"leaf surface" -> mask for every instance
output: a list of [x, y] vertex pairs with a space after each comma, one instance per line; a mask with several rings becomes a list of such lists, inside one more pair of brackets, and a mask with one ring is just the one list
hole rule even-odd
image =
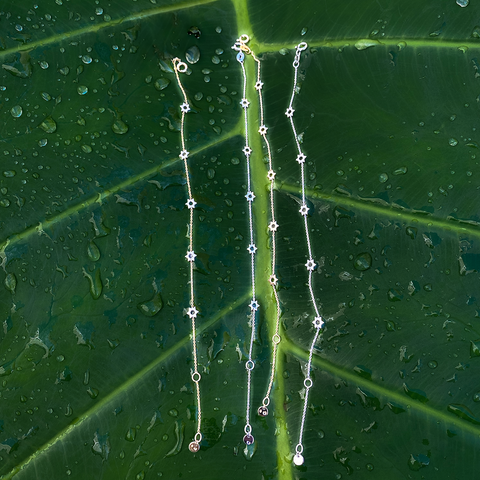
[[[354, 476], [361, 478], [471, 478], [478, 441], [480, 418], [476, 380], [480, 371], [479, 291], [478, 142], [478, 8], [444, 1], [425, 6], [409, 0], [397, 5], [367, 2], [212, 1], [198, 2], [119, 1], [108, 7], [96, 2], [61, 2], [29, 8], [14, 1], [2, 6], [0, 44], [3, 163], [0, 189], [1, 254], [4, 290], [0, 302], [3, 327], [0, 332], [0, 478], [220, 478], [309, 479]], [[280, 235], [277, 250], [282, 310], [282, 339], [270, 418], [254, 418], [255, 447], [248, 450], [242, 442], [246, 394], [245, 362], [249, 338], [247, 312], [250, 299], [247, 217], [245, 199], [244, 128], [241, 109], [241, 70], [230, 47], [242, 32], [251, 36], [251, 47], [261, 58], [265, 113], [277, 176], [275, 195]], [[182, 311], [188, 303], [186, 186], [180, 151], [180, 94], [169, 62], [174, 55], [191, 61], [183, 81], [193, 109], [186, 118], [192, 180], [195, 193], [196, 295], [200, 312], [199, 341], [204, 437], [199, 455], [189, 454], [187, 446], [195, 431], [195, 399], [189, 373], [192, 364], [190, 325]], [[301, 61], [295, 120], [307, 161], [307, 189], [314, 256], [319, 266], [314, 275], [314, 290], [327, 326], [314, 351], [313, 387], [306, 419], [304, 467], [292, 466], [292, 453], [298, 438], [313, 313], [306, 283], [306, 247], [298, 210], [301, 198], [295, 144], [285, 113], [291, 92], [293, 49], [301, 40], [310, 44]], [[256, 195], [254, 225], [258, 244], [257, 283], [261, 308], [257, 341], [252, 408], [260, 404], [268, 380], [275, 313], [268, 280], [270, 265], [267, 168], [256, 133], [258, 105], [250, 84], [250, 136], [254, 150], [253, 183]], [[250, 79], [256, 74], [250, 61], [246, 69]]]

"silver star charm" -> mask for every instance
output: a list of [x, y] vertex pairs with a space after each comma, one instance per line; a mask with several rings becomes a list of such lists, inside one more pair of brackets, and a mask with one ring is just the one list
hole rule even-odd
[[316, 267], [316, 265], [313, 259], [309, 259], [305, 265], [308, 271], [313, 271]]
[[252, 150], [249, 146], [245, 146], [243, 149], [243, 153], [248, 157], [250, 154], [251, 156]]
[[252, 191], [248, 191], [246, 195], [245, 194], [245, 198], [246, 198], [248, 202], [251, 202], [256, 198], [253, 192]]
[[241, 107], [244, 108], [248, 108], [248, 107], [250, 104], [250, 102], [245, 98], [243, 98], [240, 102]]
[[195, 254], [193, 250], [189, 250], [185, 256], [185, 257], [189, 262], [193, 262], [195, 259], [197, 255]]
[[301, 153], [297, 156], [296, 161], [300, 164], [304, 163], [306, 159], [306, 155], [302, 153]]
[[197, 203], [193, 198], [189, 198], [185, 204], [186, 205], [188, 209], [194, 209]]
[[257, 250], [257, 246], [256, 248], [255, 244], [251, 244], [249, 245], [248, 245], [247, 249], [250, 254], [254, 254]]
[[303, 204], [298, 212], [302, 214], [300, 215], [306, 216], [308, 214], [309, 210], [309, 208], [304, 204]]
[[273, 170], [269, 170], [267, 174], [267, 176], [268, 180], [273, 181], [275, 178], [276, 174]]
[[257, 311], [259, 308], [259, 304], [256, 300], [252, 300], [249, 305], [250, 308], [252, 312]]
[[191, 307], [187, 309], [187, 315], [192, 319], [196, 318], [196, 317], [199, 312], [195, 307]]
[[258, 91], [262, 89], [263, 85], [264, 85], [263, 82], [259, 81], [257, 81], [255, 85], [255, 89]]
[[292, 118], [293, 117], [294, 109], [291, 107], [290, 107], [286, 110], [285, 114], [288, 118]]
[[260, 127], [258, 131], [260, 134], [264, 136], [267, 133], [268, 129], [265, 125], [264, 125], [260, 126]]
[[268, 227], [270, 231], [275, 232], [278, 228], [279, 226], [277, 222], [275, 221], [273, 221], [269, 223]]
[[181, 111], [184, 113], [186, 113], [190, 111], [190, 107], [188, 103], [186, 102], [184, 102], [184, 103], [180, 105]]
[[313, 326], [317, 329], [321, 329], [324, 324], [324, 322], [322, 318], [323, 317], [315, 317], [315, 318], [312, 322]]
[[185, 160], [188, 158], [189, 154], [190, 153], [186, 150], [184, 149], [180, 152], [179, 157], [180, 159]]

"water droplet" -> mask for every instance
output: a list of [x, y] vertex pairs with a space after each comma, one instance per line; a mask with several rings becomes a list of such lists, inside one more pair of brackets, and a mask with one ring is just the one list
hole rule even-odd
[[456, 146], [458, 144], [458, 140], [454, 138], [450, 138], [449, 141], [449, 145], [452, 146]]
[[48, 62], [44, 61], [40, 61], [42, 62], [39, 62], [40, 67], [43, 69], [48, 69], [49, 65]]
[[473, 401], [476, 402], [480, 402], [480, 391], [479, 391], [473, 394]]
[[371, 47], [382, 44], [377, 40], [373, 39], [360, 39], [355, 43], [355, 47], [359, 50], [364, 50]]
[[303, 36], [307, 33], [308, 29], [307, 27], [303, 27], [301, 31], [301, 35]]
[[354, 268], [357, 270], [361, 271], [365, 271], [371, 268], [372, 263], [372, 259], [371, 255], [367, 252], [364, 252], [357, 255], [354, 261]]
[[480, 26], [476, 25], [473, 30], [471, 36], [474, 38], [480, 38]]
[[84, 55], [83, 57], [82, 55], [82, 62], [86, 64], [90, 64], [92, 61], [92, 57], [88, 55]]
[[110, 452], [110, 448], [109, 437], [108, 433], [104, 435], [100, 435], [97, 429], [94, 435], [93, 441], [92, 450], [95, 455], [100, 455], [103, 460], [107, 460]]
[[42, 92], [41, 95], [42, 99], [44, 99], [46, 101], [50, 101], [52, 97], [51, 96], [48, 92]]
[[9, 272], [6, 276], [4, 283], [7, 290], [11, 292], [13, 294], [15, 294], [15, 292], [17, 284], [17, 280], [15, 274]]
[[468, 6], [469, 2], [469, 0], [456, 0], [456, 4], [463, 8], [467, 6]]
[[94, 399], [98, 396], [99, 392], [98, 389], [90, 387], [87, 390], [87, 392], [92, 399]]
[[92, 241], [91, 241], [87, 249], [87, 253], [88, 257], [90, 260], [95, 262], [99, 260], [101, 255], [100, 256], [100, 251], [96, 244]]
[[211, 60], [213, 64], [218, 65], [220, 62], [220, 58], [216, 55], [212, 57]]
[[455, 415], [476, 425], [480, 425], [480, 420], [471, 412], [469, 408], [462, 404], [450, 404], [447, 408], [448, 411], [455, 414]]
[[50, 116], [46, 118], [45, 118], [41, 124], [38, 126], [47, 133], [50, 134], [55, 132], [57, 128], [57, 125], [54, 119]]
[[365, 466], [368, 471], [373, 471], [374, 469], [374, 468], [373, 464], [369, 463], [367, 464], [365, 465], [367, 466]]
[[136, 429], [132, 427], [130, 427], [127, 431], [125, 435], [125, 439], [130, 442], [132, 442], [135, 440], [136, 436]]
[[405, 382], [403, 386], [405, 393], [411, 398], [420, 401], [421, 403], [425, 403], [429, 401], [428, 400], [426, 393], [421, 390], [409, 388]]
[[404, 49], [407, 45], [407, 43], [403, 41], [402, 41], [397, 44], [397, 47], [399, 51], [400, 51]]
[[417, 235], [418, 229], [415, 227], [407, 226], [406, 229], [406, 233], [411, 239], [415, 239]]
[[191, 47], [185, 52], [185, 57], [188, 63], [193, 64], [197, 63], [199, 61], [200, 57], [200, 52], [199, 48], [195, 45]]
[[112, 129], [114, 133], [122, 135], [123, 134], [127, 133], [129, 127], [121, 120], [120, 119], [116, 119], [112, 125]]
[[439, 363], [435, 360], [432, 360], [428, 362], [428, 367], [432, 369], [433, 369], [437, 368], [438, 364]]
[[178, 410], [174, 408], [170, 410], [169, 409], [168, 415], [175, 418], [178, 417], [179, 412], [178, 411]]
[[61, 68], [57, 71], [61, 74], [65, 76], [67, 76], [68, 75], [70, 70], [69, 67], [66, 66]]
[[10, 111], [11, 115], [16, 118], [20, 117], [22, 115], [23, 111], [22, 107], [18, 105], [12, 107]]
[[170, 82], [170, 80], [163, 77], [157, 79], [154, 84], [155, 88], [160, 91], [163, 90], [169, 86]]
[[95, 14], [98, 15], [102, 15], [103, 13], [103, 8], [99, 7], [98, 6], [95, 10]]
[[198, 101], [202, 100], [203, 96], [203, 93], [202, 92], [198, 92], [194, 95], [194, 99], [197, 101]]
[[14, 177], [16, 175], [16, 171], [12, 170], [8, 170], [3, 172], [3, 175], [8, 178]]
[[79, 95], [86, 95], [84, 94], [88, 93], [88, 87], [83, 85], [81, 85], [77, 87], [77, 91]]
[[382, 183], [388, 182], [387, 181], [389, 177], [388, 176], [388, 175], [389, 174], [383, 173], [382, 172], [379, 176], [379, 182]]
[[404, 166], [397, 168], [393, 173], [393, 175], [402, 175], [407, 173], [408, 169], [406, 166]]
[[92, 147], [90, 145], [86, 144], [85, 144], [81, 146], [82, 151], [86, 153], [91, 153], [92, 151]]
[[8, 199], [5, 198], [0, 200], [0, 206], [5, 207], [5, 208], [9, 207], [11, 203]]
[[184, 440], [184, 435], [185, 423], [181, 420], [177, 420], [175, 423], [175, 430], [176, 442], [175, 446], [164, 456], [168, 457], [176, 455], [181, 451]]
[[216, 33], [220, 34], [222, 32], [222, 28], [219, 26], [217, 26], [215, 30], [216, 32]]
[[98, 299], [101, 295], [103, 287], [100, 270], [98, 267], [93, 275], [88, 274], [84, 268], [83, 273], [88, 280], [90, 284], [90, 292], [93, 299]]
[[138, 304], [137, 306], [142, 313], [148, 317], [152, 317], [158, 313], [163, 307], [163, 302], [159, 291], [152, 297], [152, 299], [146, 302]]

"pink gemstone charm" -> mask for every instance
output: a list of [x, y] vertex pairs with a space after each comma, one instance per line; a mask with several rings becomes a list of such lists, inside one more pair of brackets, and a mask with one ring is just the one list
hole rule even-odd
[[188, 449], [189, 447], [190, 452], [195, 453], [199, 451], [200, 450], [200, 446], [198, 442], [194, 441], [192, 441], [189, 445]]

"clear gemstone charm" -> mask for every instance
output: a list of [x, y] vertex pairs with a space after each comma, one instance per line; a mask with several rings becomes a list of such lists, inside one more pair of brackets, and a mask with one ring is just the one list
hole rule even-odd
[[298, 453], [294, 455], [293, 462], [296, 466], [300, 466], [303, 465], [304, 461], [304, 457], [300, 454]]

